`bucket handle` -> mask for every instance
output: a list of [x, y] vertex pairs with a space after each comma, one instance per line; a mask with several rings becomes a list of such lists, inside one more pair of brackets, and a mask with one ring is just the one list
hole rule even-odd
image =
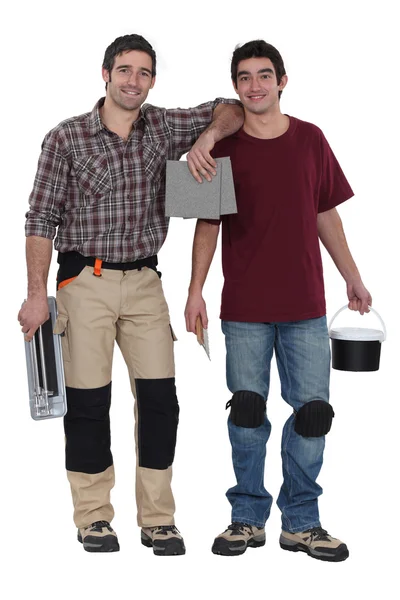
[[[370, 306], [369, 305], [369, 310], [375, 314], [378, 318], [383, 328], [384, 337], [383, 340], [384, 342], [386, 339], [386, 334], [387, 336], [386, 328], [385, 324], [382, 318], [376, 310], [375, 310]], [[328, 327], [328, 332], [330, 333], [333, 322], [339, 314], [343, 311], [348, 308], [348, 305], [345, 305], [336, 312], [330, 321]]]

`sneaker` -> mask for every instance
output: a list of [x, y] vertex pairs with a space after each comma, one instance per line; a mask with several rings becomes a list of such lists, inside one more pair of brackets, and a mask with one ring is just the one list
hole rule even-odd
[[296, 552], [300, 551], [305, 552], [310, 556], [317, 559], [326, 561], [337, 562], [347, 560], [349, 553], [347, 546], [338, 539], [332, 537], [325, 530], [320, 527], [314, 527], [303, 532], [293, 533], [282, 531], [280, 538], [280, 545], [282, 549]]
[[115, 552], [120, 550], [117, 536], [115, 532], [108, 521], [97, 521], [87, 527], [78, 529], [78, 541], [82, 543], [85, 550], [89, 552]]
[[242, 554], [246, 551], [247, 547], [251, 547], [253, 548], [263, 546], [265, 545], [265, 529], [239, 522], [233, 522], [225, 531], [215, 538], [212, 548], [212, 553], [227, 556], [234, 556]]
[[178, 529], [173, 525], [168, 526], [158, 526], [147, 528], [142, 528], [141, 533], [141, 543], [147, 547], [153, 547], [153, 551], [155, 555], [163, 556], [184, 555], [186, 551], [183, 539]]

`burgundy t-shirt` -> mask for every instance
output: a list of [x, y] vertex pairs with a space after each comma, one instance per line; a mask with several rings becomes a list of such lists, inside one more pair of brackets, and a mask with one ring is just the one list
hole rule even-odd
[[222, 216], [222, 264], [225, 281], [222, 294], [221, 319], [229, 321], [262, 322], [281, 322], [302, 320], [324, 316], [326, 312], [322, 264], [317, 227], [317, 214], [331, 209], [354, 195], [321, 129], [312, 124], [290, 116], [290, 128], [280, 137], [266, 140], [253, 137], [241, 130], [216, 144], [212, 153], [214, 157], [231, 157], [238, 214]]

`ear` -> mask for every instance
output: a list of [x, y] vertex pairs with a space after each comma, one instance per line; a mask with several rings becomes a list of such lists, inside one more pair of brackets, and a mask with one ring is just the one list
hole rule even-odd
[[278, 87], [278, 88], [281, 92], [286, 86], [288, 82], [288, 77], [287, 75], [283, 75], [281, 79], [281, 81]]
[[108, 83], [110, 80], [110, 75], [108, 70], [103, 67], [102, 68], [102, 77], [104, 82]]
[[154, 87], [156, 80], [156, 76], [152, 77], [151, 85], [149, 89], [152, 89]]
[[231, 79], [233, 87], [237, 95], [238, 93], [239, 95], [238, 90], [236, 84], [236, 82], [232, 80]]

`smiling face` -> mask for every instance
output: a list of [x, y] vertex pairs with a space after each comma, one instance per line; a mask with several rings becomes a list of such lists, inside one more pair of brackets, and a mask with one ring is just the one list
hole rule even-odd
[[238, 65], [236, 85], [234, 82], [234, 87], [245, 109], [252, 113], [261, 115], [279, 108], [279, 92], [283, 90], [287, 82], [287, 76], [283, 75], [279, 84], [278, 84], [273, 64], [269, 58], [250, 58], [245, 60], [240, 61]]
[[149, 91], [154, 85], [156, 77], [152, 77], [152, 59], [147, 53], [142, 51], [133, 50], [124, 52], [120, 55], [116, 56], [111, 72], [103, 68], [102, 70], [103, 80], [108, 83], [107, 88], [107, 98], [110, 98], [116, 105], [125, 110], [132, 111], [137, 110], [143, 104], [147, 97]]

